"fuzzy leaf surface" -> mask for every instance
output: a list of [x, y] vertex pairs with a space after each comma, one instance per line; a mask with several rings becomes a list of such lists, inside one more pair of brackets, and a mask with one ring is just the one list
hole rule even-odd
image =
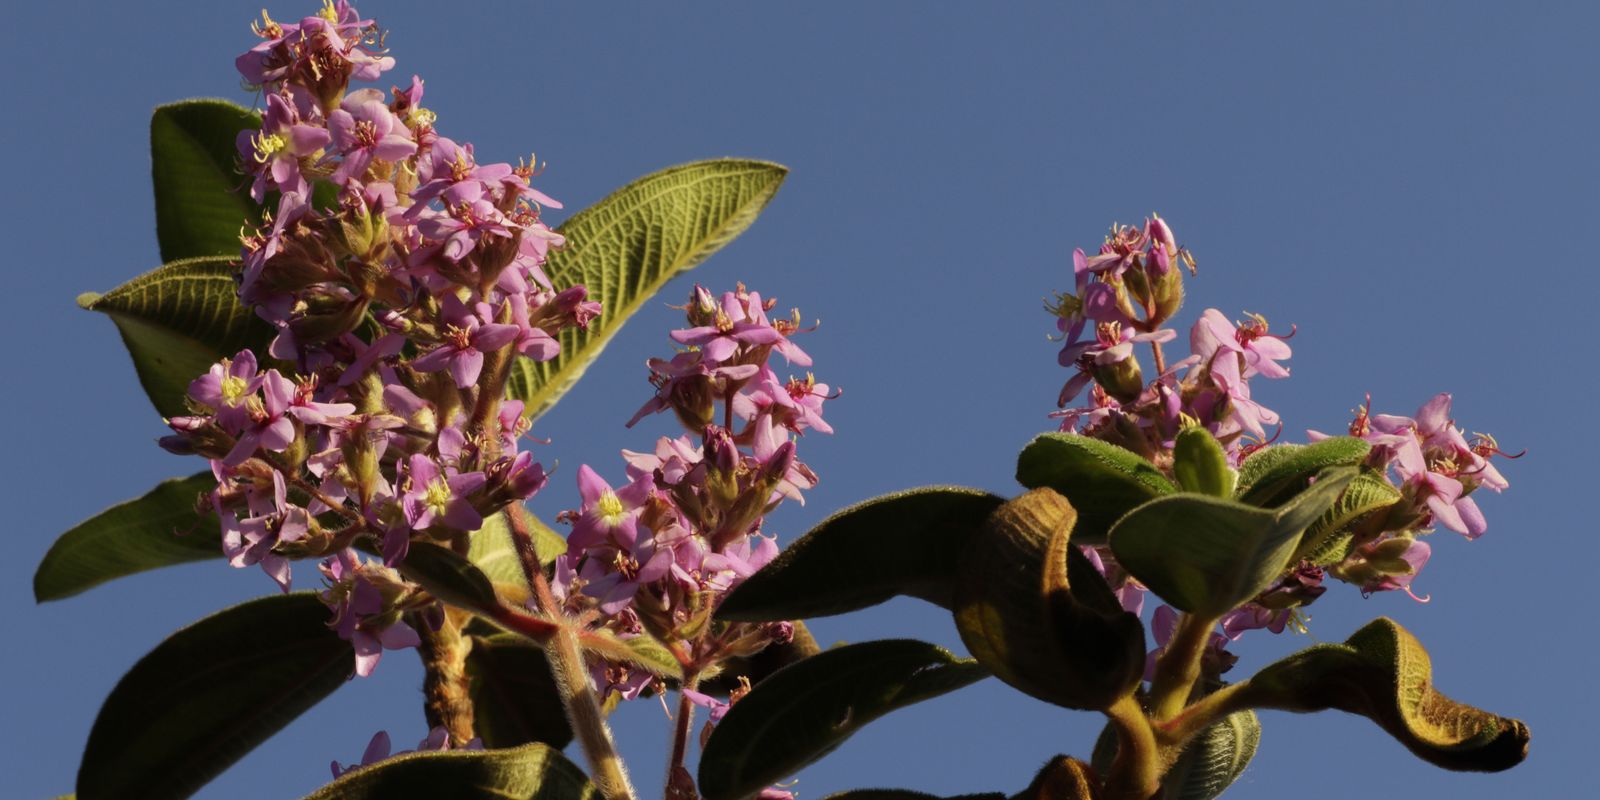
[[165, 480], [144, 495], [113, 506], [66, 531], [52, 546], [36, 570], [33, 585], [36, 602], [64, 599], [110, 580], [161, 567], [222, 557], [219, 527], [213, 515], [197, 516], [195, 509], [196, 496], [214, 489], [216, 482], [209, 470], [186, 478]]
[[1094, 439], [1073, 434], [1047, 433], [1036, 438], [1019, 453], [1016, 480], [1029, 489], [1044, 487], [1053, 489], [1069, 500], [1079, 515], [1073, 539], [1080, 544], [1103, 544], [1112, 525], [1127, 512], [1152, 499], [1177, 491], [1177, 487], [1151, 464], [1131, 451]]
[[986, 518], [1005, 501], [1000, 497], [975, 489], [936, 486], [909, 490], [873, 498], [833, 514], [786, 548], [769, 564], [735, 588], [717, 610], [719, 619], [746, 621], [777, 621], [835, 615], [875, 605], [898, 595], [910, 595], [950, 609], [953, 589], [961, 564], [961, 555]]
[[1326, 468], [1359, 464], [1371, 449], [1370, 444], [1361, 439], [1346, 437], [1333, 437], [1306, 445], [1286, 444], [1267, 447], [1254, 453], [1240, 465], [1236, 498], [1246, 504], [1269, 508], [1279, 506], [1306, 486], [1311, 477]]
[[1163, 780], [1166, 796], [1176, 800], [1212, 800], [1218, 797], [1241, 776], [1256, 752], [1261, 738], [1261, 727], [1257, 715], [1249, 709], [1233, 713], [1213, 723], [1195, 736]]
[[754, 793], [830, 753], [865, 724], [897, 709], [964, 687], [989, 675], [976, 661], [959, 659], [935, 645], [913, 640], [887, 640], [840, 646], [777, 671], [733, 706], [715, 729], [701, 757], [698, 774], [701, 791], [708, 800], [733, 800]]
[[474, 638], [466, 663], [470, 697], [474, 707], [474, 730], [490, 749], [515, 747], [538, 741], [559, 749], [571, 742], [572, 734], [544, 652], [523, 637], [507, 634]]
[[600, 793], [577, 766], [563, 756], [560, 751], [543, 744], [535, 743], [509, 749], [409, 753], [351, 771], [304, 799], [309, 800], [481, 800], [600, 800]]
[[565, 221], [558, 229], [567, 239], [566, 247], [552, 252], [544, 269], [558, 287], [582, 283], [604, 311], [586, 330], [569, 328], [559, 332], [560, 355], [546, 363], [517, 358], [512, 370], [511, 395], [526, 401], [525, 414], [534, 419], [550, 408], [578, 379], [631, 314], [675, 276], [695, 266], [747, 229], [774, 195], [787, 174], [787, 168], [770, 162], [736, 159], [714, 159], [675, 166], [640, 178]]
[[221, 611], [173, 634], [138, 662], [119, 682], [102, 706], [87, 740], [77, 779], [77, 796], [83, 800], [134, 798], [157, 800], [188, 797], [218, 774], [346, 682], [354, 667], [354, 649], [328, 628], [329, 610], [314, 593], [267, 596]]

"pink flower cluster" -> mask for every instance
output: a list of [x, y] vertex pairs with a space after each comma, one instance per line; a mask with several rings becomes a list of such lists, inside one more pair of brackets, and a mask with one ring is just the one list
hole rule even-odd
[[[554, 359], [561, 328], [586, 326], [601, 310], [580, 285], [557, 291], [543, 271], [546, 255], [563, 240], [540, 219], [540, 210], [560, 206], [530, 185], [533, 165], [478, 164], [472, 147], [439, 135], [418, 77], [404, 90], [349, 89], [351, 80], [374, 80], [393, 66], [373, 23], [341, 0], [292, 25], [264, 18], [255, 30], [264, 40], [238, 59], [239, 72], [262, 93], [267, 107], [259, 130], [241, 132], [238, 145], [254, 198], [275, 208], [261, 229], [243, 235], [239, 296], [278, 331], [267, 353], [242, 352], [217, 364], [189, 387], [192, 415], [168, 420], [176, 435], [162, 441], [168, 449], [207, 456], [219, 484], [210, 501], [222, 522], [225, 552], [233, 566], [259, 565], [287, 591], [292, 558], [322, 557], [335, 630], [356, 644], [358, 674], [369, 674], [382, 649], [415, 644], [416, 634], [400, 617], [429, 601], [393, 571], [415, 539], [460, 543], [492, 513], [534, 495], [546, 482], [545, 470], [520, 445], [528, 429], [521, 402], [504, 399], [515, 358]], [[364, 563], [349, 548], [363, 542], [382, 553], [382, 563]]]
[[[1063, 408], [1088, 388], [1088, 404], [1054, 412], [1062, 430], [1110, 442], [1139, 454], [1159, 468], [1170, 470], [1175, 439], [1181, 429], [1199, 425], [1217, 437], [1235, 466], [1279, 437], [1283, 426], [1279, 415], [1252, 398], [1252, 378], [1288, 378], [1289, 336], [1273, 332], [1259, 313], [1234, 322], [1216, 309], [1206, 309], [1189, 330], [1189, 355], [1168, 364], [1161, 346], [1178, 338], [1176, 332], [1163, 326], [1180, 308], [1184, 292], [1179, 263], [1195, 268], [1193, 258], [1158, 215], [1139, 226], [1114, 226], [1097, 255], [1074, 252], [1075, 292], [1059, 296], [1051, 308], [1066, 339], [1058, 362], [1074, 371], [1057, 398]], [[1406, 590], [1432, 551], [1420, 536], [1437, 524], [1476, 539], [1487, 526], [1470, 494], [1480, 487], [1499, 492], [1509, 485], [1489, 460], [1502, 453], [1492, 437], [1480, 435], [1470, 442], [1450, 418], [1450, 395], [1440, 393], [1411, 417], [1372, 414], [1363, 406], [1348, 432], [1373, 444], [1364, 466], [1397, 487], [1403, 499], [1359, 532], [1343, 560], [1324, 567], [1303, 562], [1252, 601], [1224, 617], [1210, 661], [1220, 673], [1233, 663], [1223, 646], [1248, 630], [1264, 628], [1276, 632], [1302, 624], [1296, 610], [1313, 602], [1325, 591], [1322, 582], [1329, 575], [1359, 586], [1363, 592]], [[1110, 580], [1126, 608], [1137, 613], [1143, 604], [1143, 587], [1119, 568], [1108, 548], [1087, 552]], [[1147, 382], [1136, 348], [1148, 344], [1157, 375]], [[1165, 606], [1158, 609], [1158, 645], [1165, 646], [1162, 621], [1170, 624], [1173, 612]], [[1310, 441], [1328, 437], [1311, 430]]]
[[[768, 359], [777, 352], [791, 365], [809, 366], [812, 360], [789, 338], [799, 330], [797, 311], [788, 319], [771, 320], [767, 314], [773, 304], [742, 286], [717, 298], [697, 285], [686, 308], [690, 327], [672, 332], [673, 339], [690, 347], [670, 360], [649, 360], [655, 393], [629, 425], [653, 413], [671, 410], [689, 433], [659, 439], [652, 452], [625, 452], [627, 483], [616, 489], [586, 464], [577, 473], [583, 506], [562, 516], [572, 524], [567, 553], [557, 559], [555, 591], [572, 615], [586, 615], [625, 639], [645, 631], [683, 649], [689, 662], [704, 665], [755, 653], [774, 641], [786, 641], [793, 631], [787, 624], [725, 625], [708, 620], [725, 593], [777, 555], [775, 539], [763, 533], [763, 519], [786, 498], [803, 502], [802, 492], [816, 484], [816, 475], [796, 458], [796, 437], [808, 431], [832, 432], [822, 417], [823, 403], [834, 395], [813, 377], [780, 379]], [[595, 668], [596, 685], [606, 694], [631, 699], [652, 685], [651, 676], [618, 664], [600, 663]]]

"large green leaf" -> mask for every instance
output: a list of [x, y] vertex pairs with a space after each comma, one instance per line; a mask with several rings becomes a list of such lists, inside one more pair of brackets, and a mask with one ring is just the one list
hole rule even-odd
[[745, 230], [774, 195], [787, 173], [786, 167], [767, 162], [736, 159], [718, 159], [679, 165], [638, 179], [567, 220], [558, 230], [568, 239], [566, 247], [552, 253], [545, 270], [558, 285], [582, 284], [603, 307], [603, 314], [585, 330], [565, 329], [559, 335], [561, 350], [557, 358], [541, 363], [516, 359], [510, 392], [526, 401], [525, 412], [535, 418], [550, 408], [575, 382], [632, 313], [676, 275], [695, 266]]
[[1326, 514], [1357, 473], [1354, 467], [1326, 469], [1310, 487], [1277, 509], [1258, 508], [1237, 501], [1187, 493], [1158, 498], [1134, 510], [1115, 525], [1110, 536], [1110, 546], [1123, 568], [1177, 609], [1215, 618], [1257, 595], [1291, 565], [1306, 530]]
[[189, 383], [208, 370], [213, 363], [246, 348], [262, 352], [273, 336], [272, 329], [238, 302], [229, 257], [210, 257], [173, 261], [103, 294], [85, 293], [77, 299], [81, 307], [109, 315], [115, 323], [130, 354], [144, 390], [162, 416], [172, 417], [186, 413], [185, 397]]
[[1102, 544], [1110, 528], [1125, 513], [1154, 498], [1174, 492], [1178, 489], [1150, 463], [1132, 452], [1108, 443], [1076, 434], [1048, 433], [1035, 438], [1019, 454], [1016, 478], [1026, 488], [1050, 487], [1069, 500], [1079, 515], [1073, 538], [1080, 544]]
[[1323, 469], [1340, 466], [1352, 466], [1360, 463], [1370, 451], [1370, 444], [1354, 437], [1332, 437], [1307, 445], [1284, 444], [1268, 447], [1254, 453], [1240, 465], [1237, 498], [1247, 504], [1264, 507], [1275, 507], [1293, 496], [1307, 485], [1310, 479]]
[[560, 749], [572, 740], [572, 733], [544, 652], [523, 637], [507, 634], [474, 638], [466, 662], [469, 692], [474, 708], [474, 730], [489, 748], [508, 748], [537, 741]]
[[599, 800], [600, 794], [584, 773], [557, 750], [537, 742], [512, 749], [410, 753], [351, 771], [309, 796], [305, 800], [526, 800]]
[[731, 800], [756, 792], [831, 752], [863, 725], [892, 711], [963, 687], [989, 675], [977, 662], [957, 658], [935, 645], [913, 640], [887, 640], [840, 646], [775, 672], [729, 710], [706, 744], [698, 770], [700, 788], [707, 800]]
[[878, 497], [840, 511], [817, 525], [729, 594], [717, 611], [718, 618], [745, 621], [789, 620], [839, 614], [878, 604], [898, 595], [911, 595], [948, 608], [966, 544], [986, 519], [1004, 500], [981, 490], [956, 487], [924, 487]]
[[196, 514], [196, 497], [215, 488], [216, 482], [209, 471], [185, 478], [166, 480], [141, 497], [120, 503], [72, 527], [51, 546], [35, 573], [33, 587], [37, 602], [66, 598], [113, 579], [164, 566], [221, 557], [220, 531], [214, 516]]
[[241, 227], [258, 223], [262, 209], [248, 197], [248, 179], [236, 169], [240, 159], [235, 143], [239, 131], [260, 128], [261, 120], [255, 112], [224, 100], [195, 99], [158, 107], [152, 115], [150, 134], [157, 235], [163, 262], [206, 256], [238, 256]]
[[1393, 621], [1382, 617], [1361, 628], [1342, 644], [1319, 644], [1266, 667], [1248, 681], [1239, 699], [1242, 705], [1302, 712], [1336, 709], [1365, 716], [1378, 724], [1423, 760], [1448, 769], [1471, 771], [1501, 771], [1516, 765], [1526, 758], [1530, 735], [1526, 724], [1453, 701], [1435, 690], [1429, 655], [1411, 633]]
[[101, 708], [86, 745], [76, 787], [80, 800], [185, 798], [344, 683], [354, 669], [354, 650], [328, 628], [329, 609], [312, 593], [299, 593], [261, 598], [219, 612], [173, 634], [143, 658], [119, 682]]

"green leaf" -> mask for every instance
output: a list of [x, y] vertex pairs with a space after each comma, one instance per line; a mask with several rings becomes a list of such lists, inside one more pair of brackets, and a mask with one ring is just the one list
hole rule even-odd
[[460, 750], [412, 753], [385, 760], [348, 773], [309, 796], [305, 800], [503, 800], [599, 800], [601, 795], [583, 772], [558, 751], [538, 742], [511, 749], [475, 751]]
[[800, 621], [793, 621], [793, 636], [788, 643], [770, 644], [753, 655], [728, 659], [722, 662], [720, 672], [710, 678], [701, 681], [697, 690], [712, 696], [725, 697], [739, 684], [739, 678], [743, 677], [753, 685], [760, 682], [783, 667], [820, 653], [821, 649], [805, 624]]
[[938, 486], [908, 490], [868, 500], [835, 513], [782, 551], [773, 561], [735, 588], [716, 611], [719, 619], [746, 621], [790, 620], [840, 614], [881, 603], [897, 595], [911, 595], [949, 609], [963, 550], [985, 520], [1004, 500], [977, 489]]
[[525, 414], [534, 419], [550, 408], [578, 379], [631, 314], [675, 276], [695, 266], [744, 231], [778, 190], [788, 169], [768, 162], [721, 158], [676, 166], [638, 179], [572, 217], [558, 228], [568, 241], [566, 247], [552, 252], [544, 269], [557, 285], [583, 284], [604, 313], [585, 330], [570, 328], [559, 332], [560, 354], [553, 360], [540, 363], [516, 358], [510, 389], [512, 396], [526, 401]]
[[1135, 509], [1114, 526], [1109, 543], [1120, 564], [1139, 580], [1178, 610], [1215, 618], [1254, 597], [1294, 563], [1293, 558], [1307, 529], [1327, 513], [1356, 474], [1354, 467], [1325, 470], [1311, 487], [1277, 509], [1258, 508], [1235, 501], [1188, 493], [1159, 498]]
[[572, 733], [544, 652], [523, 637], [507, 634], [474, 638], [466, 661], [469, 695], [474, 707], [474, 730], [489, 748], [508, 748], [539, 741], [559, 750], [571, 741]]
[[1071, 540], [1076, 514], [1068, 501], [1050, 488], [1038, 488], [1008, 502], [990, 516], [963, 553], [953, 615], [964, 644], [978, 661], [1010, 686], [1037, 698], [1068, 708], [1104, 710], [1134, 690], [1142, 678], [1145, 662], [1145, 635], [1138, 617], [1123, 610], [1103, 578]]
[[328, 609], [314, 593], [297, 593], [260, 598], [219, 612], [173, 634], [139, 661], [118, 683], [101, 708], [85, 747], [76, 787], [80, 800], [135, 797], [148, 800], [186, 797], [343, 684], [354, 669], [353, 648], [328, 628]]
[[110, 580], [169, 565], [221, 558], [220, 530], [213, 516], [196, 514], [196, 497], [213, 489], [217, 483], [209, 471], [185, 478], [166, 480], [141, 497], [120, 503], [72, 527], [51, 546], [35, 573], [33, 585], [36, 601], [43, 602], [69, 597]]
[[1176, 487], [1151, 464], [1131, 451], [1094, 439], [1073, 434], [1047, 433], [1036, 438], [1020, 452], [1016, 476], [1019, 483], [1028, 488], [1049, 487], [1067, 498], [1079, 514], [1073, 538], [1080, 544], [1102, 544], [1112, 525], [1130, 510], [1154, 498], [1177, 491]]
[[1511, 768], [1526, 758], [1530, 735], [1526, 725], [1455, 701], [1435, 691], [1430, 657], [1414, 636], [1392, 620], [1379, 618], [1360, 629], [1342, 644], [1318, 644], [1262, 669], [1242, 690], [1241, 703], [1256, 707], [1302, 712], [1338, 709], [1370, 718], [1422, 759], [1445, 769], [1468, 771], [1499, 771]]
[[423, 586], [430, 594], [448, 604], [493, 618], [501, 604], [491, 581], [479, 568], [466, 558], [444, 547], [426, 542], [413, 542], [399, 568], [405, 576]]
[[235, 169], [240, 161], [235, 139], [240, 131], [260, 128], [261, 119], [255, 112], [224, 100], [198, 99], [161, 106], [155, 109], [151, 123], [152, 176], [155, 194], [157, 236], [163, 262], [206, 256], [237, 256], [240, 248], [239, 236], [241, 227], [258, 223], [262, 209], [248, 197], [249, 179]]
[[229, 257], [211, 257], [174, 261], [136, 278], [102, 295], [88, 292], [77, 299], [80, 307], [109, 315], [121, 334], [146, 394], [164, 417], [187, 414], [185, 396], [190, 382], [207, 371], [212, 364], [243, 349], [263, 350], [274, 336], [271, 328], [238, 302]]
[[1402, 498], [1401, 492], [1391, 484], [1380, 471], [1363, 467], [1332, 508], [1308, 530], [1296, 552], [1295, 560], [1306, 559], [1319, 566], [1326, 566], [1343, 560], [1353, 538], [1353, 529], [1362, 521], [1398, 503]]
[[1255, 754], [1261, 737], [1261, 728], [1256, 713], [1247, 709], [1236, 712], [1213, 723], [1196, 735], [1161, 782], [1167, 791], [1163, 796], [1172, 800], [1214, 800], [1239, 778]]
[[[525, 586], [527, 581], [503, 511], [486, 518], [482, 528], [471, 535], [468, 559], [494, 583]], [[525, 516], [533, 532], [535, 550], [541, 563], [547, 566], [566, 550], [565, 539], [529, 512]]]
[[1233, 495], [1237, 474], [1230, 466], [1225, 452], [1221, 445], [1209, 431], [1200, 427], [1191, 427], [1180, 431], [1175, 441], [1173, 472], [1179, 486], [1185, 491], [1225, 498]]
[[698, 771], [700, 789], [707, 800], [732, 800], [755, 792], [790, 775], [832, 751], [865, 724], [892, 711], [957, 689], [986, 677], [988, 673], [974, 661], [957, 658], [935, 645], [913, 640], [887, 640], [841, 646], [775, 672], [732, 707], [715, 729], [703, 752]]
[[668, 648], [648, 633], [643, 633], [628, 639], [621, 639], [606, 628], [579, 633], [579, 643], [585, 650], [613, 661], [631, 664], [661, 677], [681, 679], [683, 675], [681, 664]]
[[1237, 498], [1246, 504], [1269, 508], [1278, 506], [1307, 486], [1310, 479], [1325, 468], [1360, 464], [1370, 450], [1370, 444], [1354, 437], [1333, 437], [1307, 445], [1278, 445], [1265, 448], [1253, 454], [1240, 465]]

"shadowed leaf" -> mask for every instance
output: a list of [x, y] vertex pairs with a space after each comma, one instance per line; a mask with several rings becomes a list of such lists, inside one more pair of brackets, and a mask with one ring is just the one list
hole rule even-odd
[[559, 332], [560, 354], [547, 363], [518, 358], [512, 370], [511, 395], [526, 400], [525, 413], [532, 419], [547, 411], [573, 385], [629, 316], [676, 275], [693, 267], [747, 229], [781, 185], [788, 169], [768, 162], [736, 159], [715, 159], [672, 167], [636, 180], [567, 220], [558, 230], [567, 238], [567, 246], [551, 253], [545, 271], [558, 286], [584, 284], [592, 298], [602, 303], [604, 313], [585, 330], [569, 328]]
[[109, 315], [116, 325], [132, 359], [142, 387], [160, 414], [169, 417], [187, 414], [185, 397], [189, 384], [222, 357], [230, 357], [242, 349], [262, 351], [275, 335], [270, 327], [238, 302], [229, 257], [211, 257], [174, 261], [119, 286], [105, 294], [86, 293], [77, 299], [80, 307]]
[[1467, 771], [1501, 771], [1515, 766], [1526, 758], [1530, 735], [1526, 724], [1453, 701], [1435, 690], [1430, 657], [1414, 636], [1392, 620], [1380, 617], [1359, 630], [1342, 644], [1319, 644], [1261, 669], [1242, 691], [1241, 701], [1250, 706], [1304, 712], [1338, 709], [1370, 718], [1425, 761], [1447, 769]]
[[966, 686], [989, 675], [977, 662], [957, 658], [936, 645], [910, 640], [887, 640], [840, 646], [779, 670], [734, 704], [713, 732], [702, 755], [698, 771], [700, 788], [707, 800], [730, 800], [754, 793], [828, 754], [865, 724], [892, 711]]
[[413, 542], [399, 568], [405, 576], [423, 586], [433, 596], [449, 604], [493, 618], [500, 602], [492, 583], [484, 573], [468, 559], [444, 547], [426, 542]]
[[1152, 465], [1131, 451], [1094, 439], [1073, 434], [1049, 433], [1036, 438], [1019, 453], [1016, 478], [1026, 488], [1050, 487], [1069, 500], [1079, 515], [1073, 539], [1080, 544], [1101, 544], [1113, 524], [1128, 511], [1154, 498], [1177, 491], [1176, 487]]
[[742, 621], [770, 621], [807, 618], [844, 613], [880, 603], [898, 595], [911, 595], [948, 608], [965, 545], [985, 520], [1004, 500], [981, 490], [953, 487], [925, 487], [873, 498], [834, 514], [782, 551], [774, 560], [733, 590], [718, 609], [718, 618]]
[[313, 593], [298, 593], [261, 598], [221, 611], [173, 634], [138, 662], [116, 685], [102, 706], [85, 747], [75, 789], [82, 800], [133, 798], [152, 800], [188, 797], [218, 774], [344, 683], [354, 668], [354, 650], [328, 628], [329, 610]]
[[1214, 800], [1239, 778], [1255, 754], [1260, 741], [1261, 731], [1259, 720], [1252, 710], [1243, 710], [1224, 717], [1198, 733], [1161, 782], [1167, 791], [1164, 796], [1173, 800]]
[[1290, 566], [1307, 529], [1325, 515], [1357, 473], [1353, 467], [1325, 470], [1310, 487], [1277, 509], [1264, 509], [1225, 499], [1187, 493], [1158, 498], [1134, 510], [1115, 525], [1109, 543], [1119, 562], [1137, 579], [1177, 609], [1215, 618], [1255, 596]]
[[235, 141], [239, 131], [259, 128], [262, 120], [255, 112], [224, 100], [200, 99], [159, 106], [152, 115], [150, 134], [157, 235], [163, 262], [210, 256], [238, 257], [240, 228], [259, 222], [262, 209], [248, 197], [249, 179], [235, 169], [239, 159]]
[[63, 534], [50, 548], [35, 573], [33, 585], [36, 600], [41, 602], [66, 598], [113, 579], [169, 565], [222, 557], [220, 531], [213, 515], [198, 516], [194, 507], [197, 496], [213, 489], [217, 483], [209, 471], [185, 478], [166, 480], [141, 497], [120, 503], [82, 522]]
[[600, 794], [582, 771], [558, 751], [537, 742], [512, 749], [410, 753], [386, 760], [348, 773], [309, 796], [305, 800], [522, 800], [599, 800]]
[[572, 732], [543, 651], [524, 638], [507, 633], [486, 637], [474, 637], [466, 663], [469, 691], [474, 708], [474, 730], [489, 748], [508, 748], [538, 741], [560, 749], [572, 740]]

